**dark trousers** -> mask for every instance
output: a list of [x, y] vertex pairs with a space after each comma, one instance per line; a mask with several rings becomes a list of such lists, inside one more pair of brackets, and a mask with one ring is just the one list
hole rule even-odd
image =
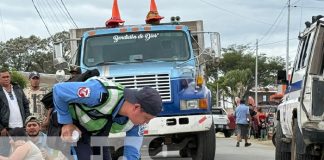
[[[77, 145], [73, 147], [78, 158], [78, 160], [90, 160], [91, 158], [95, 160], [111, 160], [111, 156], [110, 153], [108, 146], [108, 142], [106, 147], [101, 145], [99, 146], [92, 145], [94, 146], [91, 146], [90, 139], [90, 137], [82, 137], [77, 143]], [[106, 140], [108, 140], [108, 137], [106, 137]], [[73, 154], [73, 151], [72, 152]]]

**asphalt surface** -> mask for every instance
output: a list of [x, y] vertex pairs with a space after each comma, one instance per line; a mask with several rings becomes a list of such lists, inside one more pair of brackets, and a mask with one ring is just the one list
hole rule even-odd
[[[252, 145], [248, 147], [244, 147], [244, 142], [241, 142], [240, 147], [236, 147], [236, 140], [234, 136], [230, 138], [225, 138], [221, 133], [217, 133], [219, 134], [216, 134], [216, 149], [215, 160], [236, 160], [234, 159], [245, 160], [257, 159], [268, 160], [274, 160], [275, 158], [275, 148], [272, 143], [271, 140], [264, 141], [260, 141], [252, 138], [248, 141], [252, 143]], [[173, 151], [171, 152], [162, 152], [157, 155], [153, 159], [174, 160], [189, 160], [192, 158], [181, 158], [178, 151]], [[144, 142], [144, 146], [142, 149], [142, 160], [152, 160], [151, 156], [150, 158], [146, 152], [147, 146]]]

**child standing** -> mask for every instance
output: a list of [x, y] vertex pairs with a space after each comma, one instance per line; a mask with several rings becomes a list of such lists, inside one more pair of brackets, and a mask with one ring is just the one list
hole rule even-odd
[[266, 124], [265, 119], [260, 119], [260, 136], [261, 140], [267, 140], [267, 122]]

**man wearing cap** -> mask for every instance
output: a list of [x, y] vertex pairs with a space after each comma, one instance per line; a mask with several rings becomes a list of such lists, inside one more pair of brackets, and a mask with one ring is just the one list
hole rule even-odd
[[58, 159], [63, 160], [67, 159], [62, 153], [61, 151], [55, 150], [47, 146], [47, 136], [45, 133], [41, 132], [41, 122], [37, 117], [32, 115], [32, 116], [27, 117], [25, 122], [26, 128], [26, 132], [32, 142], [40, 149], [45, 160], [51, 160]]
[[[140, 148], [142, 144], [143, 136], [143, 127], [142, 125], [147, 123], [161, 112], [162, 106], [162, 101], [158, 92], [154, 89], [149, 87], [145, 87], [139, 90], [127, 89], [119, 84], [102, 77], [93, 77], [84, 82], [69, 82], [56, 84], [53, 88], [53, 98], [54, 104], [58, 117], [58, 122], [63, 125], [61, 132], [61, 138], [65, 141], [72, 141], [72, 132], [77, 131], [81, 133], [81, 137], [74, 149], [77, 155], [78, 160], [89, 159], [93, 153], [90, 146], [91, 142], [90, 138], [97, 136], [102, 136], [106, 137], [109, 133], [127, 132], [124, 143], [124, 158], [129, 159], [140, 159]], [[103, 147], [103, 159], [111, 159], [107, 147]]]
[[30, 103], [30, 112], [31, 114], [36, 116], [40, 118], [39, 119], [43, 121], [46, 119], [47, 111], [47, 110], [40, 101], [47, 92], [47, 89], [42, 87], [40, 87], [40, 78], [41, 78], [39, 73], [35, 71], [34, 71], [29, 74], [29, 78], [30, 84], [28, 88], [24, 89], [26, 96]]

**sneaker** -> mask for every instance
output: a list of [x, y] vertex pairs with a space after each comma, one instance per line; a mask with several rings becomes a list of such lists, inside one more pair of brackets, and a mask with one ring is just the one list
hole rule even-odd
[[251, 146], [251, 143], [245, 143], [245, 147]]
[[236, 147], [239, 147], [240, 143], [238, 142], [237, 141]]

